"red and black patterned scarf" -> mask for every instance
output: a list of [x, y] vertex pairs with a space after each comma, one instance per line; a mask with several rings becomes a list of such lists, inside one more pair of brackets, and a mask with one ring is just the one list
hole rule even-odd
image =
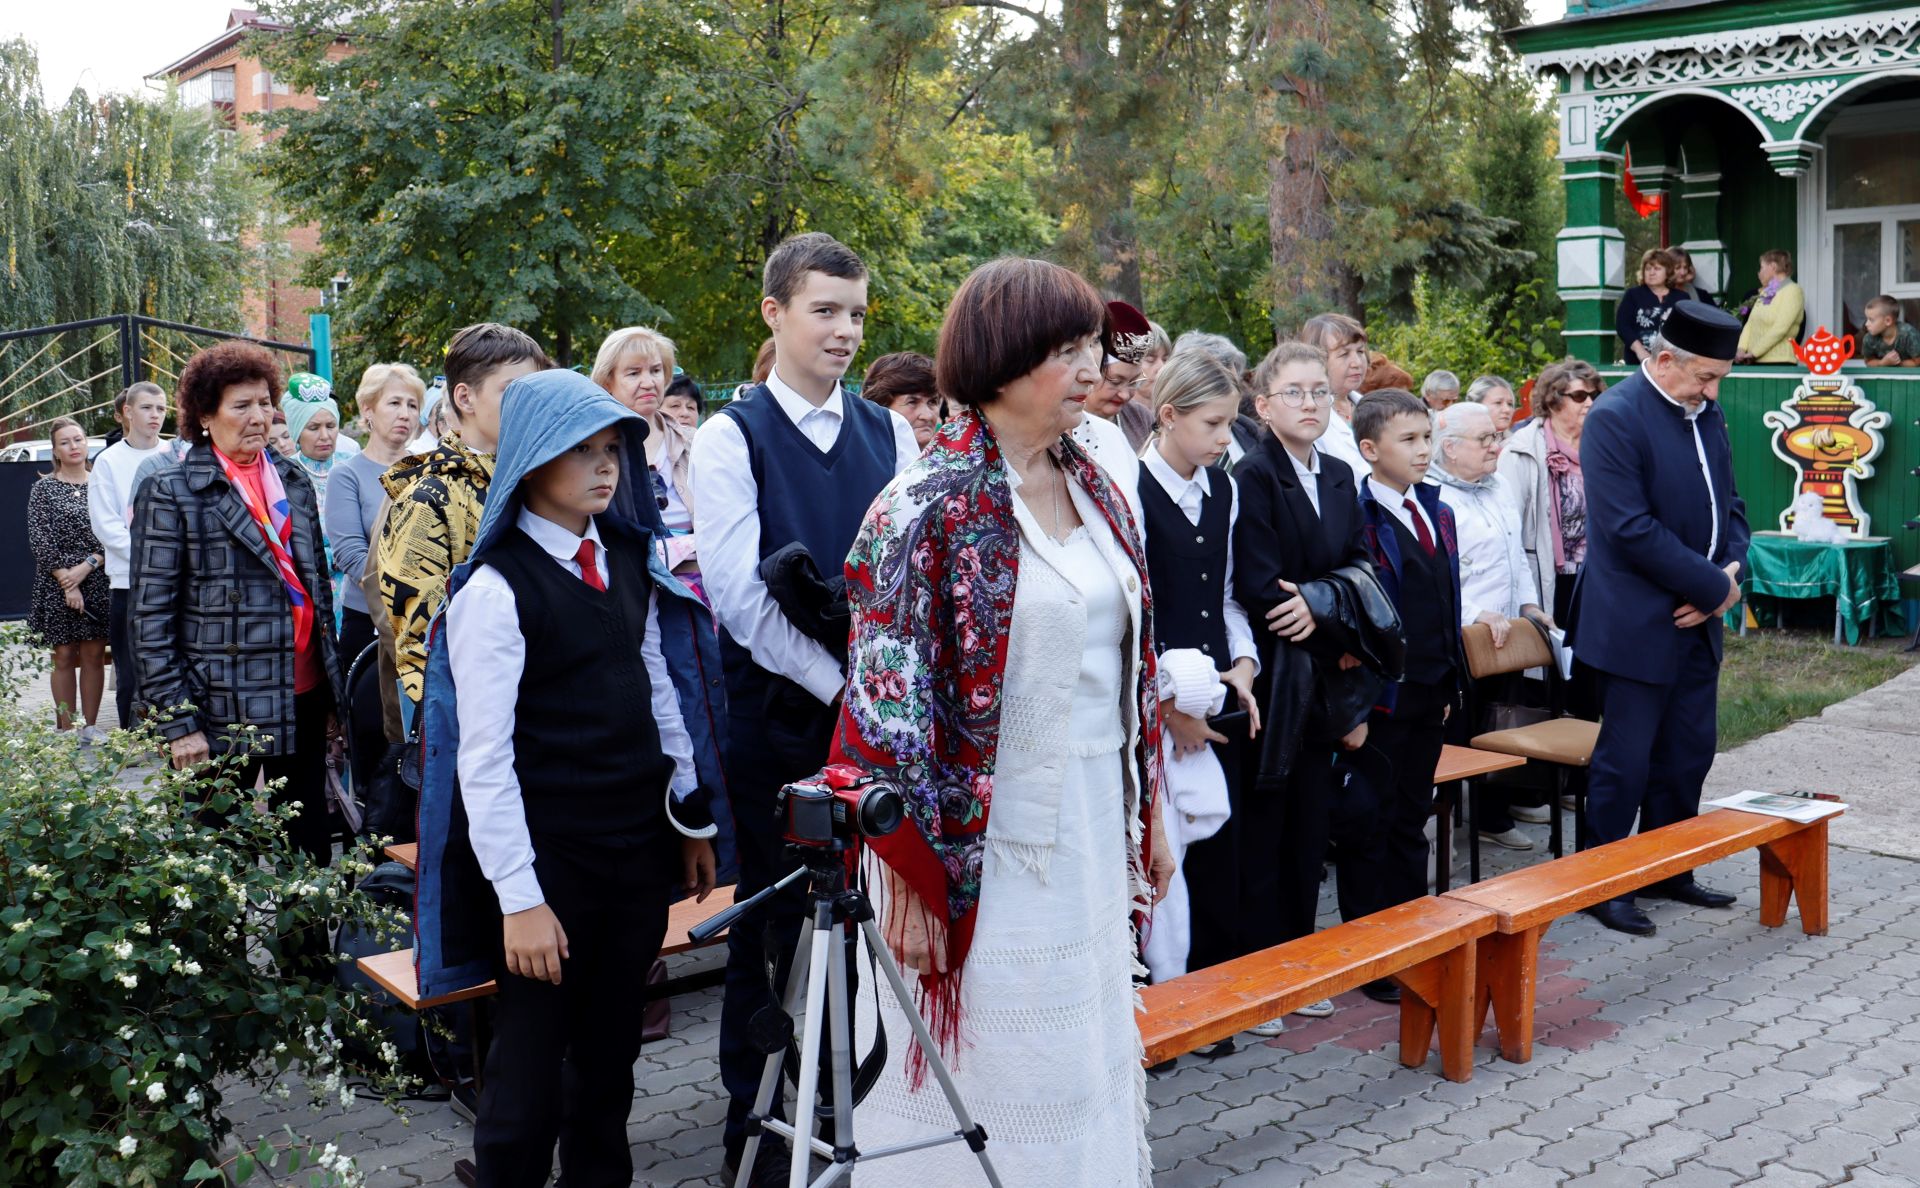
[[[1002, 691], [1020, 556], [1020, 537], [1007, 470], [991, 428], [976, 410], [966, 409], [946, 425], [923, 456], [877, 497], [850, 552], [845, 568], [851, 612], [850, 677], [831, 761], [856, 767], [870, 780], [899, 789], [911, 824], [872, 844], [882, 859], [934, 913], [943, 905], [948, 974], [922, 975], [923, 1004], [943, 1048], [951, 1049], [958, 1034], [959, 981], [976, 922], [999, 733]], [[1137, 698], [1140, 728], [1135, 753], [1141, 823], [1140, 869], [1145, 871], [1151, 851], [1152, 808], [1161, 784], [1160, 719], [1145, 556], [1131, 511], [1105, 472], [1070, 438], [1062, 437], [1059, 457], [1069, 476], [1089, 493], [1139, 575], [1142, 599]], [[1148, 908], [1143, 896], [1133, 904], [1138, 914]]]

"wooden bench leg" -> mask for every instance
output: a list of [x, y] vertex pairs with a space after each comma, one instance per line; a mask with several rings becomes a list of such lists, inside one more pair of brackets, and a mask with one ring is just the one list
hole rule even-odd
[[1463, 1083], [1471, 1078], [1475, 1035], [1475, 942], [1470, 939], [1458, 947], [1395, 976], [1403, 991], [1401, 1002], [1401, 1063], [1409, 1068], [1422, 1065], [1429, 1051], [1437, 1024], [1439, 1033], [1443, 1075], [1449, 1080]]
[[1761, 862], [1761, 922], [1769, 928], [1784, 925], [1789, 901], [1797, 898], [1804, 932], [1808, 935], [1825, 935], [1828, 930], [1828, 821], [1821, 820], [1794, 834], [1759, 847]]
[[1510, 1062], [1527, 1063], [1531, 1056], [1539, 944], [1544, 927], [1510, 935], [1492, 934], [1479, 941], [1473, 1020], [1475, 1034], [1483, 1027], [1487, 1009], [1491, 1006], [1499, 1038], [1501, 1055]]

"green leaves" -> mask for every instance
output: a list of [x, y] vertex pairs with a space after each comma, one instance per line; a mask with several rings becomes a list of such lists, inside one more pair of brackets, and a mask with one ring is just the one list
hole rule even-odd
[[[282, 1086], [303, 1081], [320, 1100], [338, 1102], [349, 1072], [391, 1092], [406, 1082], [377, 1059], [361, 1065], [350, 1052], [377, 1052], [380, 1036], [361, 1014], [360, 999], [326, 979], [295, 979], [279, 966], [287, 947], [280, 930], [339, 915], [392, 924], [392, 913], [375, 908], [350, 888], [349, 880], [371, 870], [370, 853], [354, 850], [330, 868], [317, 868], [286, 840], [282, 818], [260, 810], [249, 795], [217, 833], [198, 824], [193, 809], [245, 756], [226, 760], [228, 771], [200, 778], [154, 769], [151, 735], [116, 733], [107, 744], [81, 751], [74, 740], [0, 698], [0, 1166], [0, 1183], [35, 1188], [76, 1185], [169, 1185], [206, 1180], [207, 1154], [232, 1128], [220, 1113], [221, 1087], [242, 1079]], [[246, 1153], [257, 1168], [314, 1167], [315, 1155], [291, 1133]], [[322, 1183], [345, 1182], [349, 1172], [330, 1151], [316, 1173]]]
[[[259, 284], [259, 261], [243, 245], [259, 220], [261, 193], [238, 154], [223, 150], [226, 135], [206, 109], [192, 110], [149, 96], [42, 95], [35, 51], [25, 40], [0, 41], [0, 226], [0, 327], [21, 328], [128, 312], [223, 328], [238, 328], [240, 293]], [[112, 340], [91, 347], [99, 331], [69, 334], [61, 346], [9, 382], [0, 413], [33, 407], [26, 423], [98, 405], [128, 381], [117, 373], [118, 351]], [[0, 351], [0, 376], [12, 375], [39, 344]]]

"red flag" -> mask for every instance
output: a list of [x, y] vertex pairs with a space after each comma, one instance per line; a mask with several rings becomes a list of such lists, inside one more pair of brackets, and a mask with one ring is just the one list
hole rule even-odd
[[1632, 175], [1631, 153], [1630, 145], [1625, 148], [1625, 162], [1623, 172], [1623, 191], [1630, 205], [1639, 217], [1645, 218], [1662, 209], [1665, 195], [1659, 194], [1651, 196], [1644, 195], [1637, 186]]

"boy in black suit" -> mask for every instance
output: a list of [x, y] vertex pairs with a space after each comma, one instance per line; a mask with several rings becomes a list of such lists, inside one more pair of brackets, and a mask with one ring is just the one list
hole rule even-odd
[[[1368, 723], [1373, 746], [1390, 761], [1390, 778], [1368, 780], [1372, 826], [1365, 838], [1365, 853], [1355, 856], [1352, 895], [1348, 894], [1343, 863], [1343, 913], [1351, 918], [1424, 896], [1429, 849], [1424, 828], [1432, 810], [1433, 775], [1443, 747], [1445, 723], [1459, 705], [1464, 668], [1459, 635], [1460, 576], [1457, 537], [1452, 511], [1439, 498], [1439, 487], [1423, 482], [1432, 457], [1432, 416], [1426, 405], [1406, 391], [1387, 389], [1368, 394], [1356, 407], [1352, 429], [1373, 472], [1360, 493], [1365, 535], [1381, 585], [1399, 610], [1406, 641], [1404, 679], [1388, 688]], [[1399, 986], [1385, 979], [1362, 988], [1377, 1001], [1398, 1002]]]

